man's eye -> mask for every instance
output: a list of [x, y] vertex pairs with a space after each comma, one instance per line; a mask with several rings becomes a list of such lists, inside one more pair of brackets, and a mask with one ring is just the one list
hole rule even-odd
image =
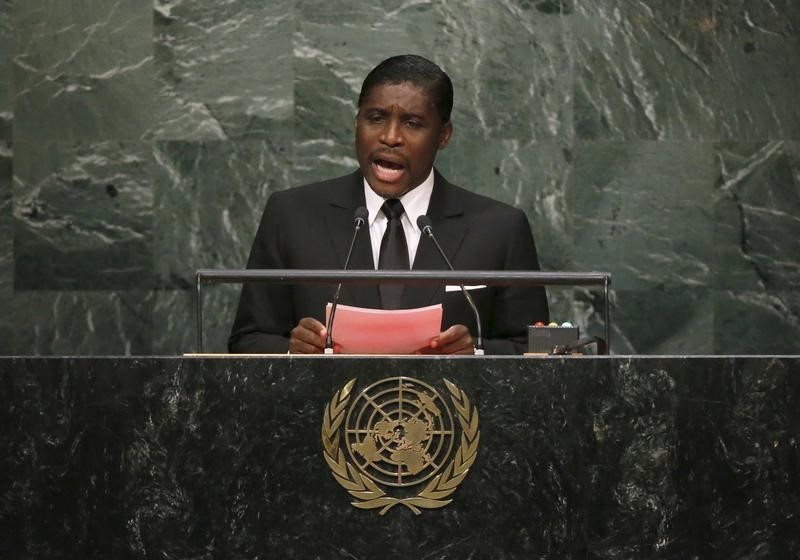
[[411, 128], [418, 128], [421, 126], [422, 126], [420, 122], [412, 120], [408, 120], [410, 121], [406, 121], [406, 125]]
[[379, 115], [373, 115], [368, 117], [368, 121], [371, 123], [380, 123], [384, 122], [384, 117], [383, 117]]

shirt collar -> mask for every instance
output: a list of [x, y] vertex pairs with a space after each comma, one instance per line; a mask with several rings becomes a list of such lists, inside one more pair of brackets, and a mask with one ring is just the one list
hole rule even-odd
[[[417, 218], [427, 212], [434, 184], [434, 170], [432, 168], [427, 178], [418, 186], [400, 197], [401, 202], [405, 211], [405, 215], [414, 229], [418, 231]], [[372, 226], [379, 217], [385, 218], [381, 210], [383, 204], [386, 200], [374, 192], [365, 178], [363, 182], [364, 188], [366, 205], [369, 215], [369, 225]]]

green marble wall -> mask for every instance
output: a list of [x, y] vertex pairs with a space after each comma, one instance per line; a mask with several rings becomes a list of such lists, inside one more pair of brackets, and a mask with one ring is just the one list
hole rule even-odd
[[[375, 64], [392, 53], [415, 52], [433, 58], [449, 72], [456, 86], [455, 136], [438, 165], [452, 181], [524, 208], [532, 223], [545, 270], [607, 270], [613, 273], [613, 346], [616, 353], [797, 353], [800, 349], [800, 55], [800, 8], [794, 0], [521, 0], [501, 2], [451, 0], [351, 1], [274, 0], [115, 2], [108, 0], [0, 0], [0, 354], [171, 354], [194, 349], [193, 271], [198, 267], [243, 267], [262, 208], [271, 191], [351, 171], [354, 104], [362, 77]], [[587, 290], [550, 290], [555, 319], [573, 319], [591, 332], [602, 332], [601, 297]], [[223, 349], [237, 295], [236, 288], [211, 287], [206, 301], [207, 339], [212, 349]]]

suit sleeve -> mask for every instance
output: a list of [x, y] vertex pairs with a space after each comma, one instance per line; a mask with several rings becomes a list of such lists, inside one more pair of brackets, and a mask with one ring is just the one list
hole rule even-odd
[[[229, 351], [235, 353], [286, 353], [288, 346], [290, 331], [295, 325], [295, 317], [291, 287], [284, 284], [262, 283], [244, 283], [242, 289], [239, 303], [228, 345]], [[284, 245], [281, 235], [281, 220], [292, 214], [283, 207], [281, 193], [271, 195], [266, 206], [251, 250], [247, 265], [247, 269], [272, 269], [287, 268], [282, 249]]]
[[[527, 326], [539, 320], [548, 322], [549, 312], [546, 292], [544, 286], [511, 286], [498, 289], [493, 303], [484, 346], [487, 354], [520, 354], [527, 351]], [[515, 210], [509, 224], [507, 249], [505, 255], [504, 270], [536, 271], [540, 269], [538, 257], [531, 229], [526, 216], [521, 210]]]

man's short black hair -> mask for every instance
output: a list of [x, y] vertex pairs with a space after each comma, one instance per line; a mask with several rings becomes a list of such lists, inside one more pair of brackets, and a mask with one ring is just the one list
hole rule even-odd
[[437, 65], [424, 57], [416, 55], [397, 55], [384, 60], [368, 73], [362, 85], [358, 101], [359, 108], [375, 86], [388, 83], [395, 84], [407, 82], [426, 92], [429, 95], [444, 124], [450, 120], [453, 103], [453, 87], [449, 76]]

